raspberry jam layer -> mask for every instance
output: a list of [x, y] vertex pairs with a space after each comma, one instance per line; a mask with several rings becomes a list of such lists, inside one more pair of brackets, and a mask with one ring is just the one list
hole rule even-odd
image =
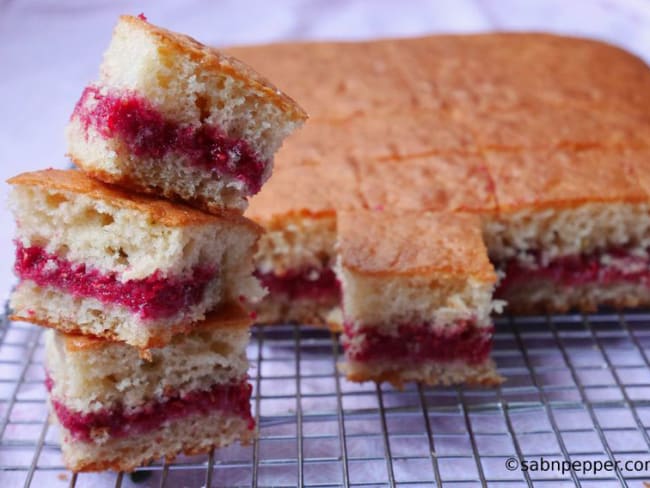
[[124, 306], [144, 320], [170, 317], [202, 301], [207, 284], [216, 277], [216, 271], [205, 267], [199, 267], [193, 270], [192, 276], [183, 279], [165, 278], [159, 270], [144, 279], [130, 280], [123, 282], [119, 281], [116, 273], [102, 273], [95, 269], [88, 269], [84, 263], [74, 263], [47, 252], [44, 248], [36, 246], [25, 247], [17, 243], [15, 270], [19, 278], [33, 280], [38, 286], [59, 288], [75, 296], [95, 298], [104, 303]]
[[341, 293], [340, 284], [334, 271], [330, 268], [317, 269], [315, 268], [291, 271], [282, 275], [278, 275], [273, 273], [264, 273], [256, 272], [256, 275], [264, 287], [269, 290], [270, 295], [281, 297], [291, 300], [302, 299], [306, 299], [320, 302], [339, 301]]
[[644, 257], [633, 255], [626, 249], [609, 249], [606, 253], [597, 253], [564, 257], [553, 260], [547, 264], [543, 264], [538, 256], [531, 256], [531, 263], [523, 266], [516, 258], [507, 262], [502, 268], [505, 272], [505, 277], [501, 282], [496, 292], [496, 296], [502, 296], [509, 290], [522, 284], [535, 280], [551, 281], [560, 285], [569, 287], [595, 283], [604, 285], [618, 283], [632, 283], [650, 285], [650, 261]]
[[[380, 332], [376, 327], [368, 326], [354, 328], [348, 323], [344, 324], [344, 337], [343, 344], [347, 359], [362, 362], [384, 360], [405, 361], [417, 363], [425, 361], [449, 361], [462, 360], [470, 364], [480, 364], [487, 360], [491, 350], [494, 327], [477, 327], [469, 320], [456, 322], [448, 327], [432, 329], [429, 323], [410, 323], [400, 324], [396, 335]], [[363, 338], [360, 343], [358, 337], [363, 334]], [[354, 341], [354, 347], [350, 346]]]
[[246, 141], [229, 137], [216, 126], [205, 124], [197, 126], [182, 125], [166, 119], [144, 98], [130, 91], [126, 91], [115, 94], [105, 94], [96, 87], [90, 85], [84, 91], [74, 110], [72, 117], [78, 119], [86, 131], [91, 127], [98, 131], [105, 138], [117, 137], [125, 144], [128, 151], [138, 157], [158, 159], [170, 153], [184, 157], [191, 165], [208, 171], [214, 176], [228, 176], [243, 182], [251, 195], [261, 190], [267, 162], [260, 160]]
[[[74, 439], [86, 442], [92, 442], [94, 435], [107, 435], [114, 438], [143, 434], [159, 427], [166, 421], [173, 421], [193, 415], [208, 415], [218, 411], [228, 415], [234, 415], [246, 420], [250, 431], [254, 428], [255, 422], [251, 414], [250, 401], [252, 386], [247, 381], [237, 384], [219, 384], [206, 391], [195, 391], [182, 395], [167, 396], [163, 401], [148, 404], [135, 411], [127, 411], [122, 407], [90, 413], [81, 413], [70, 409], [57, 399], [52, 398], [52, 404], [60, 423], [69, 431]], [[50, 392], [53, 384], [51, 379], [45, 384]]]

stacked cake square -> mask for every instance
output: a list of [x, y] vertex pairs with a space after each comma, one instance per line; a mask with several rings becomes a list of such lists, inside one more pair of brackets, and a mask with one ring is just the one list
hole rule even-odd
[[253, 438], [255, 424], [250, 407], [251, 386], [247, 378], [248, 362], [244, 351], [248, 342], [250, 320], [240, 307], [230, 306], [215, 311], [189, 333], [175, 336], [166, 346], [151, 349], [147, 359], [141, 358], [137, 349], [125, 343], [63, 333], [53, 330], [46, 331], [47, 388], [49, 392], [52, 415], [59, 425], [65, 462], [71, 470], [80, 471], [111, 469], [129, 471], [147, 462], [161, 457], [172, 458], [178, 453], [197, 454], [238, 441], [245, 443]]
[[494, 328], [490, 312], [500, 309], [501, 303], [492, 299], [497, 277], [488, 259], [481, 235], [480, 219], [476, 215], [441, 212], [396, 212], [352, 210], [338, 212], [339, 256], [338, 271], [342, 287], [343, 330], [342, 339], [346, 360], [342, 367], [348, 378], [354, 381], [388, 381], [397, 386], [409, 381], [436, 384], [463, 383], [477, 385], [496, 385], [502, 381], [490, 356]]
[[50, 169], [22, 174], [8, 180], [13, 187], [11, 202], [17, 223], [15, 272], [20, 280], [11, 299], [13, 318], [46, 326], [47, 385], [53, 420], [61, 426], [64, 461], [74, 471], [109, 469], [130, 470], [158, 458], [207, 452], [235, 441], [246, 442], [252, 438], [255, 424], [251, 414], [246, 351], [252, 312], [247, 308], [265, 294], [254, 273], [253, 257], [262, 229], [242, 215], [248, 197], [260, 190], [272, 171], [273, 155], [287, 135], [307, 118], [298, 105], [245, 65], [189, 38], [154, 26], [143, 17], [121, 17], [104, 60], [99, 81], [86, 88], [74, 110], [67, 133], [70, 156], [82, 171]]

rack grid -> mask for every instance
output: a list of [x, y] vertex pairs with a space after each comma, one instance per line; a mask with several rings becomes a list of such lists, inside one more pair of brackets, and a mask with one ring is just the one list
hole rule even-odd
[[[650, 486], [650, 311], [626, 313], [604, 312], [597, 314], [497, 318], [494, 357], [507, 382], [497, 389], [433, 388], [411, 385], [400, 391], [385, 385], [348, 383], [335, 369], [341, 353], [336, 334], [305, 326], [254, 327], [248, 353], [252, 363], [253, 407], [260, 429], [258, 440], [249, 446], [232, 446], [203, 456], [181, 457], [172, 463], [159, 462], [130, 474], [102, 473], [71, 474], [62, 465], [56, 428], [48, 424], [44, 382], [42, 332], [38, 327], [9, 321], [4, 314], [0, 328], [0, 486], [65, 487], [103, 486], [142, 487], [302, 486], [321, 487], [347, 486], [452, 487], [497, 486]], [[533, 462], [550, 461], [618, 461], [622, 469], [583, 473], [579, 470], [536, 470]], [[520, 469], [523, 460], [529, 463], [529, 471]]]

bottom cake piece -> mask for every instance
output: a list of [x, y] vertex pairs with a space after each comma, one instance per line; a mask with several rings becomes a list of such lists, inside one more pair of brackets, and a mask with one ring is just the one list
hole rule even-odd
[[46, 331], [46, 382], [53, 421], [59, 424], [64, 462], [69, 469], [76, 472], [102, 470], [130, 471], [161, 457], [170, 461], [179, 454], [200, 454], [235, 442], [248, 443], [254, 436], [255, 423], [251, 413], [250, 400], [252, 388], [248, 381], [248, 363], [245, 351], [249, 338], [250, 319], [245, 311], [235, 306], [229, 306], [212, 314], [192, 334], [176, 336], [166, 347], [151, 349], [151, 358], [142, 358], [136, 348], [125, 344], [84, 336], [69, 335], [53, 330]]
[[346, 360], [339, 366], [351, 381], [388, 381], [399, 388], [406, 382], [415, 381], [431, 385], [468, 384], [492, 386], [502, 381], [490, 356], [494, 328], [489, 314], [494, 310], [498, 311], [502, 303], [491, 300], [497, 279], [481, 237], [481, 226], [478, 217], [472, 215], [443, 213], [392, 213], [376, 211], [339, 212], [338, 230], [339, 252], [338, 274], [342, 284], [344, 325], [342, 339]]

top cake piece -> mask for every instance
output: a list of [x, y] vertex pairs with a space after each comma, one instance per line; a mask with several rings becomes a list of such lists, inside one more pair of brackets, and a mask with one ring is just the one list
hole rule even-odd
[[211, 212], [232, 209], [243, 211], [247, 205], [246, 198], [258, 192], [271, 173], [273, 156], [285, 137], [304, 122], [306, 114], [295, 102], [246, 65], [190, 38], [152, 25], [142, 17], [123, 16], [119, 20], [101, 67], [99, 79], [85, 89], [73, 112], [67, 131], [68, 151], [74, 162], [93, 177], [138, 191], [182, 200]]

